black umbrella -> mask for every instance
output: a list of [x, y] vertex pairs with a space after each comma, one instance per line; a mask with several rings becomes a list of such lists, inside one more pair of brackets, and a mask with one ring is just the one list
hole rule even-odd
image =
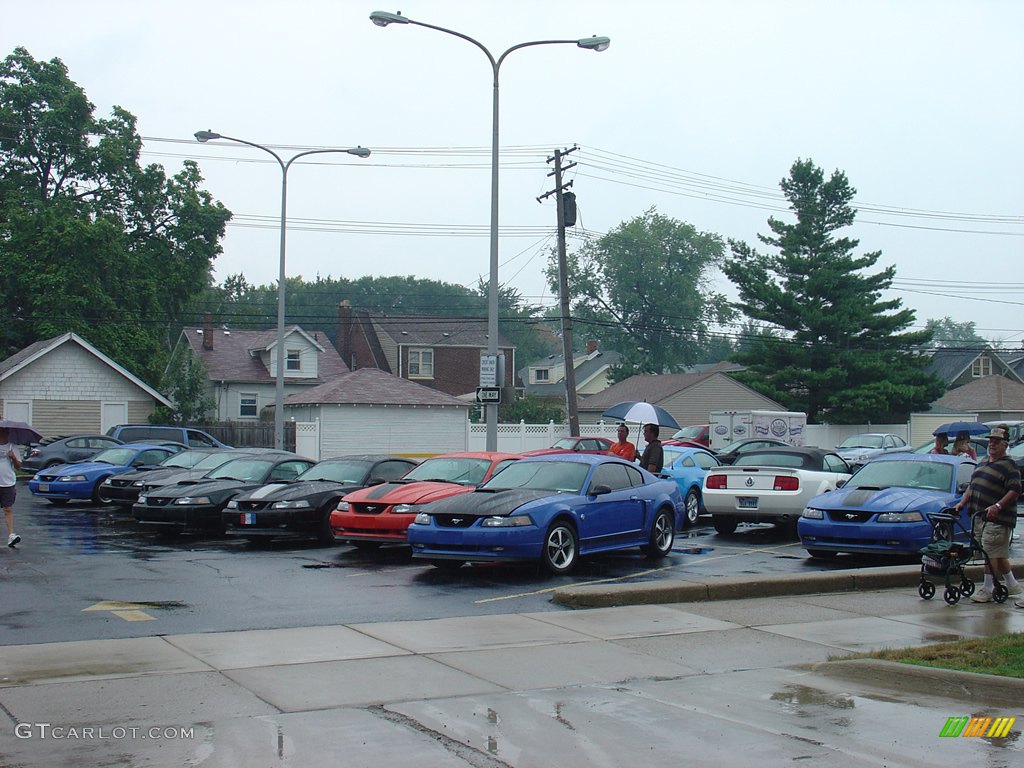
[[27, 445], [31, 443], [40, 441], [43, 436], [27, 423], [8, 419], [0, 419], [0, 429], [5, 429], [8, 433], [8, 442], [14, 444]]

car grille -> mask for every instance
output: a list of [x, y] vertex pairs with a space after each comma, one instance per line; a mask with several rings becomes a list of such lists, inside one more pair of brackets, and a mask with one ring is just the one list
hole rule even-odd
[[41, 482], [53, 482], [57, 480], [58, 475], [50, 473], [52, 474], [40, 474], [38, 477]]
[[378, 515], [386, 511], [391, 506], [386, 504], [375, 504], [357, 503], [352, 505], [352, 509], [355, 513], [360, 514]]
[[434, 515], [434, 522], [438, 527], [455, 528], [466, 528], [472, 525], [477, 518], [471, 516], [443, 515]]
[[870, 520], [876, 513], [870, 512], [854, 510], [847, 510], [843, 511], [828, 511], [828, 519], [833, 522], [850, 523], [864, 523]]
[[268, 502], [260, 500], [245, 500], [237, 502], [237, 508], [242, 511], [254, 511], [266, 509], [270, 503]]
[[172, 502], [172, 498], [148, 496], [147, 499], [147, 506], [154, 507], [162, 507], [170, 505]]
[[133, 481], [126, 479], [122, 479], [111, 477], [107, 481], [111, 487], [115, 487], [122, 488], [127, 487], [131, 485]]

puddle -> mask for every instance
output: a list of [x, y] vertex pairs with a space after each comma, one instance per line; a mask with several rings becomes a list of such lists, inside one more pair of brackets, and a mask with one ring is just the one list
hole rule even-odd
[[715, 547], [682, 547], [684, 548], [675, 547], [671, 550], [676, 553], [683, 554], [698, 555], [707, 554], [714, 551]]

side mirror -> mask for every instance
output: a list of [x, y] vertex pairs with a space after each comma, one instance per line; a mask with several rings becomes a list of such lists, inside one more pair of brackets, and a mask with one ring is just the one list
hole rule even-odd
[[837, 481], [836, 486], [837, 489], [844, 487], [847, 481], [848, 480], [842, 479], [841, 479]]
[[603, 495], [611, 493], [611, 488], [606, 485], [595, 485], [589, 490], [589, 495], [596, 496]]

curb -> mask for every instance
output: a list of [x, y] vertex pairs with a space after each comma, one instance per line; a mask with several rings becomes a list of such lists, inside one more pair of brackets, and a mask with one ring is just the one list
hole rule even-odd
[[868, 687], [938, 696], [991, 705], [992, 701], [1003, 702], [1017, 709], [1024, 698], [1024, 679], [960, 671], [909, 664], [893, 661], [869, 659], [841, 659], [799, 666], [815, 674], [864, 685]]

